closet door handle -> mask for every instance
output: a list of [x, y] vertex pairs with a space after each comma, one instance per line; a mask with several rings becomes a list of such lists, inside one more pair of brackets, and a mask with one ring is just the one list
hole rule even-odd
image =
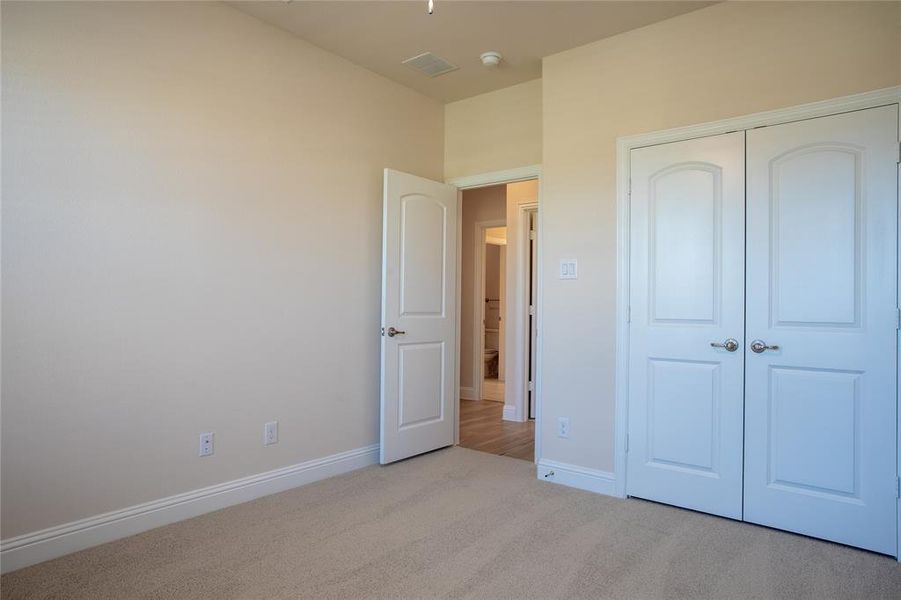
[[390, 337], [394, 337], [397, 335], [402, 335], [406, 333], [405, 331], [395, 329], [393, 326], [388, 328], [386, 332], [389, 338]]
[[739, 345], [736, 339], [730, 338], [721, 343], [715, 342], [711, 342], [709, 346], [716, 348], [723, 348], [729, 352], [734, 352], [738, 349]]
[[754, 340], [750, 346], [751, 350], [756, 353], [762, 353], [766, 350], [773, 350], [775, 351], [781, 348], [777, 345], [768, 345], [761, 340]]

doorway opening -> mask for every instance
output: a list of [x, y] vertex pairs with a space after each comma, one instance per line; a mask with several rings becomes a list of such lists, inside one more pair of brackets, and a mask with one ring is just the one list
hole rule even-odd
[[534, 179], [462, 190], [461, 197], [460, 255], [461, 260], [460, 283], [461, 320], [459, 354], [460, 391], [459, 420], [459, 446], [531, 461], [535, 461], [535, 426], [536, 406], [534, 390], [537, 335], [537, 219], [538, 181]]

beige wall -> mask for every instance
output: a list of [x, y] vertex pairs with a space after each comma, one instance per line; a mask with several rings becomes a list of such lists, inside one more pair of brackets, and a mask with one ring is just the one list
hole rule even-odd
[[447, 179], [537, 164], [541, 163], [541, 137], [542, 83], [539, 79], [448, 104], [445, 108], [445, 161], [444, 174]]
[[[440, 180], [443, 166], [443, 106], [219, 3], [60, 3], [2, 3], [3, 172], [2, 275], [2, 534], [3, 538], [377, 442], [382, 168], [389, 167]], [[197, 458], [198, 433], [216, 431], [215, 456]], [[276, 418], [280, 423], [280, 444], [262, 447], [263, 423]], [[332, 243], [335, 229], [343, 231], [341, 245]]]
[[462, 241], [461, 252], [461, 325], [460, 348], [460, 387], [469, 388], [474, 385], [473, 358], [481, 360], [480, 340], [473, 333], [475, 320], [478, 316], [479, 312], [474, 299], [477, 272], [475, 265], [476, 247], [478, 240], [475, 235], [475, 223], [482, 221], [494, 221], [505, 222], [506, 214], [506, 186], [500, 185], [463, 191], [462, 223], [461, 228]]
[[[546, 58], [543, 65], [543, 143], [542, 234], [544, 277], [541, 457], [607, 471], [613, 471], [616, 270], [615, 149], [616, 137], [731, 117], [901, 84], [901, 3], [753, 3], [721, 4]], [[579, 281], [561, 281], [555, 277], [561, 257], [579, 258]], [[571, 417], [571, 438], [556, 437], [556, 417]]]

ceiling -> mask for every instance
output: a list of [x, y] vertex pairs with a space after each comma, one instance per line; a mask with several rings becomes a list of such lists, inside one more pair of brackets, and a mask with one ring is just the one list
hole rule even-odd
[[[229, 2], [237, 9], [290, 32], [317, 46], [436, 99], [448, 102], [495, 90], [540, 77], [542, 57], [695, 10], [715, 3], [700, 1], [577, 1], [561, 0], [539, 1], [489, 1], [435, 0], [434, 14], [427, 15], [427, 0], [345, 1], [270, 0]], [[458, 66], [458, 70], [431, 79], [401, 64], [402, 60], [430, 51]], [[482, 66], [478, 55], [489, 50], [498, 51], [505, 57], [499, 67], [491, 69]]]

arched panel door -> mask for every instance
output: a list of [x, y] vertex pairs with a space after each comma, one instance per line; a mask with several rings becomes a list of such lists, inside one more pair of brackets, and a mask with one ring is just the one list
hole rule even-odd
[[454, 444], [454, 420], [456, 345], [456, 263], [457, 191], [455, 187], [399, 172], [385, 169], [383, 241], [381, 400], [381, 438], [380, 461], [384, 464]]
[[748, 131], [748, 208], [745, 499], [745, 520], [895, 555], [896, 551], [896, 383], [898, 306], [897, 291], [897, 194], [898, 108], [894, 105]]
[[744, 321], [744, 132], [740, 132], [632, 150], [631, 163], [630, 367], [627, 494], [738, 519], [742, 517], [742, 408]]

